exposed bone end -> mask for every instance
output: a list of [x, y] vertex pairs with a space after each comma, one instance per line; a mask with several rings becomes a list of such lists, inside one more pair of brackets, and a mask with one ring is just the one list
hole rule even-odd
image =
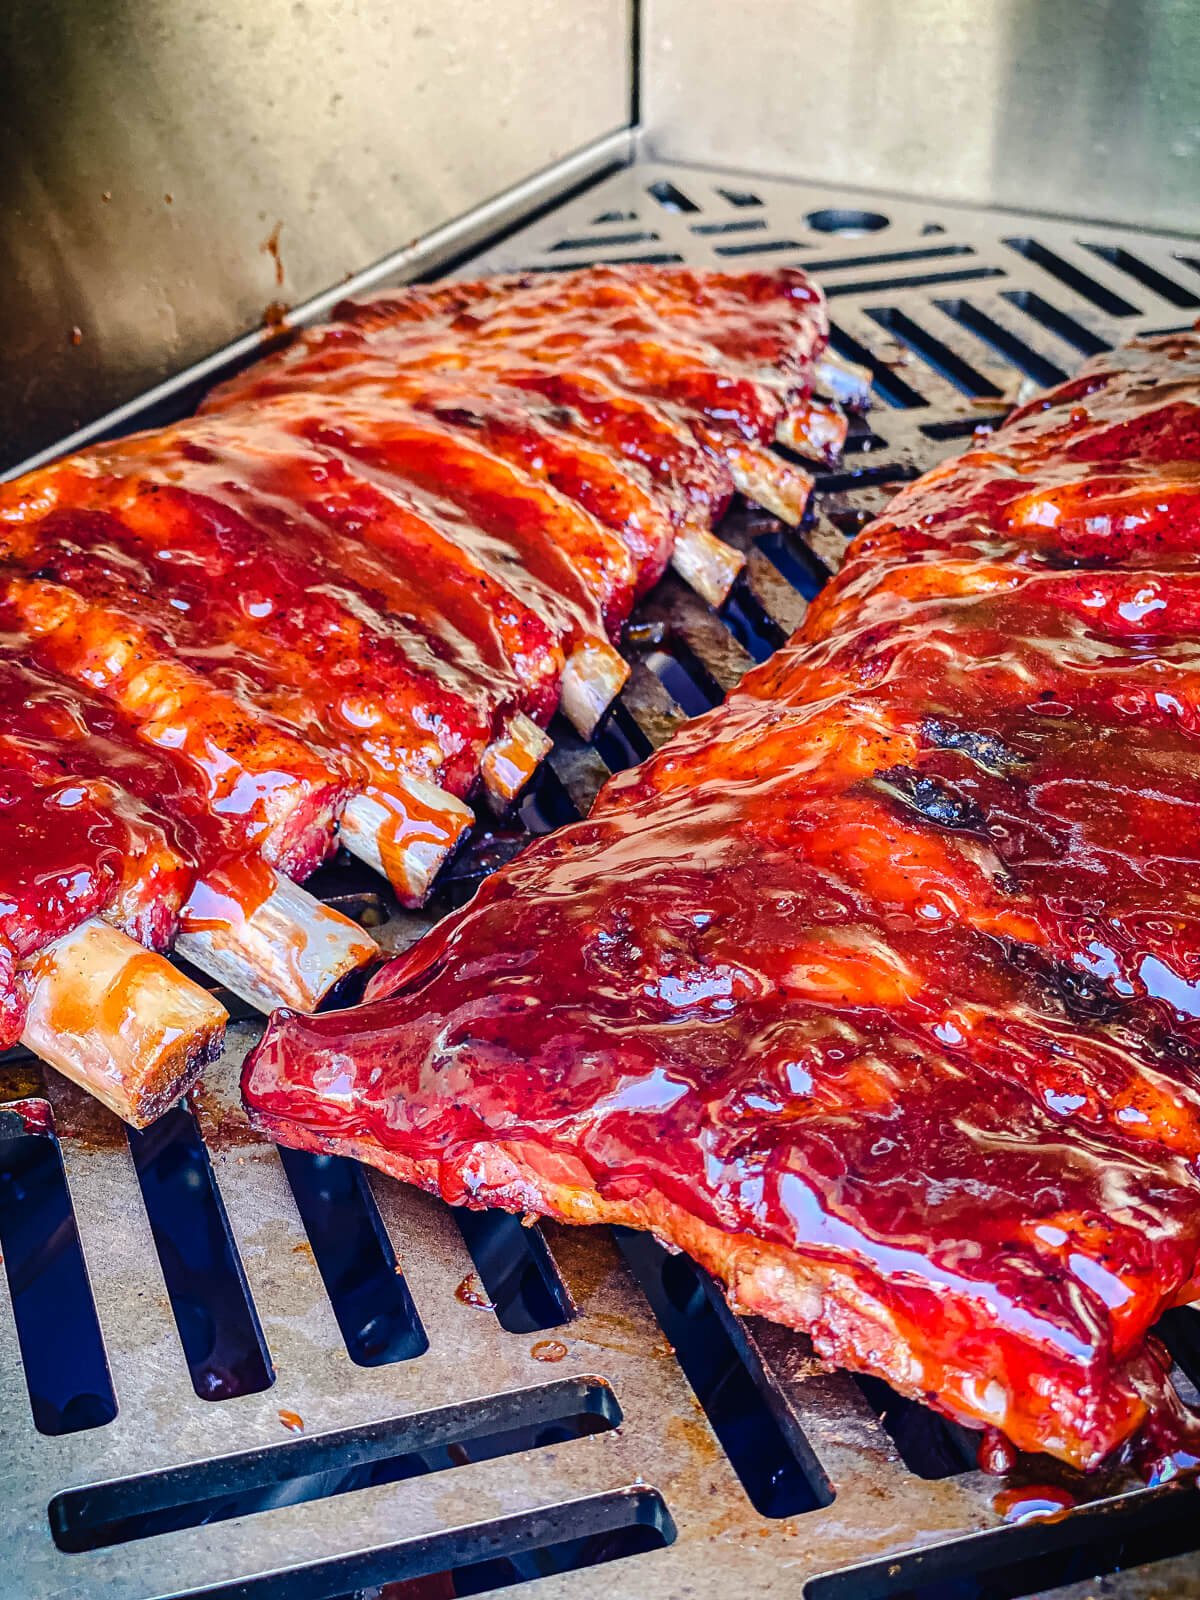
[[168, 961], [102, 921], [91, 920], [60, 939], [35, 958], [23, 977], [30, 1001], [20, 1042], [58, 1071], [93, 1094], [128, 1124], [144, 1128], [186, 1092], [221, 1048], [227, 1013], [217, 1000], [174, 968]]
[[836, 401], [858, 411], [869, 409], [872, 399], [872, 375], [869, 369], [845, 359], [831, 349], [827, 349], [815, 364], [814, 375], [817, 387]]
[[481, 777], [484, 789], [490, 800], [499, 808], [508, 807], [523, 789], [553, 745], [553, 741], [545, 731], [524, 714], [519, 713], [511, 719], [502, 735], [486, 749], [481, 764]]
[[311, 1012], [340, 979], [379, 956], [378, 947], [363, 929], [254, 857], [212, 873], [194, 890], [182, 914], [175, 952], [264, 1013], [281, 1006]]
[[671, 564], [680, 577], [713, 607], [720, 607], [746, 563], [745, 555], [718, 538], [706, 529], [696, 526], [688, 526], [683, 529], [676, 539]]
[[801, 469], [766, 451], [747, 445], [726, 445], [726, 452], [735, 485], [740, 493], [789, 525], [797, 525], [803, 518], [813, 486], [813, 478]]
[[630, 673], [629, 665], [614, 647], [605, 642], [590, 640], [574, 648], [565, 666], [561, 683], [561, 710], [583, 738], [590, 737], [599, 721], [623, 686]]
[[442, 789], [418, 779], [397, 776], [386, 795], [378, 790], [356, 795], [347, 804], [341, 816], [341, 839], [349, 851], [388, 879], [402, 904], [412, 909], [424, 904], [439, 870], [475, 819], [470, 807]]
[[848, 431], [848, 420], [839, 407], [809, 397], [800, 403], [779, 422], [775, 435], [777, 442], [802, 454], [817, 457], [829, 463], [837, 460], [844, 446]]

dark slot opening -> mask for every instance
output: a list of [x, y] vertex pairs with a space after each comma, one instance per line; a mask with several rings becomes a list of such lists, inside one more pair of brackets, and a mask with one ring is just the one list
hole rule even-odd
[[1070, 1584], [1090, 1581], [1119, 1570], [1189, 1552], [1200, 1546], [1200, 1490], [1193, 1484], [1137, 1493], [1116, 1504], [1110, 1501], [1075, 1510], [1064, 1521], [1031, 1521], [940, 1544], [931, 1549], [855, 1567], [811, 1580], [804, 1588], [805, 1600], [982, 1600], [1015, 1600]]
[[1083, 245], [1092, 253], [1133, 278], [1173, 305], [1183, 308], [1194, 308], [1200, 306], [1200, 299], [1189, 289], [1178, 283], [1135, 255], [1121, 247], [1088, 242]]
[[964, 282], [1004, 276], [1003, 269], [995, 267], [965, 267], [961, 269], [937, 273], [914, 274], [905, 276], [894, 276], [882, 279], [850, 281], [824, 285], [827, 299], [846, 295], [914, 288]]
[[976, 253], [972, 246], [961, 244], [946, 245], [878, 253], [846, 256], [813, 261], [806, 264], [806, 270], [813, 272], [834, 271], [849, 268], [896, 264], [912, 261], [969, 255]]
[[1195, 272], [1200, 273], [1200, 258], [1183, 252], [1175, 252], [1175, 259], [1187, 266]]
[[364, 1594], [408, 1600], [442, 1600], [491, 1593], [538, 1578], [579, 1571], [671, 1545], [677, 1535], [666, 1505], [655, 1490], [632, 1488], [492, 1522], [457, 1533], [438, 1535], [293, 1569], [282, 1573], [188, 1592], [203, 1600], [364, 1600]]
[[1023, 290], [1004, 290], [1001, 296], [1047, 329], [1085, 355], [1097, 355], [1113, 347], [1109, 342], [1033, 291]]
[[1035, 264], [1099, 308], [1111, 315], [1121, 317], [1137, 315], [1139, 309], [1036, 240], [1030, 238], [1014, 237], [1003, 241], [1007, 246]]
[[180, 1104], [143, 1131], [127, 1130], [130, 1149], [193, 1387], [200, 1398], [216, 1401], [269, 1389], [274, 1381], [274, 1373], [206, 1148], [191, 1110]]
[[915, 322], [903, 312], [893, 308], [869, 309], [868, 314], [873, 320], [921, 357], [932, 368], [961, 392], [973, 398], [1002, 398], [1003, 391], [987, 377], [979, 372], [942, 341]]
[[757, 1384], [715, 1306], [716, 1290], [708, 1276], [685, 1255], [671, 1255], [650, 1235], [618, 1227], [613, 1233], [730, 1461], [755, 1509], [764, 1516], [778, 1518], [801, 1514], [833, 1502], [833, 1490], [804, 1438], [785, 1431]]
[[1190, 1306], [1177, 1308], [1168, 1312], [1160, 1319], [1155, 1331], [1166, 1346], [1172, 1358], [1195, 1387], [1200, 1388], [1200, 1310]]
[[592, 218], [593, 225], [597, 226], [610, 223], [635, 222], [639, 219], [635, 211], [609, 210], [599, 214]]
[[518, 805], [518, 816], [525, 827], [532, 835], [541, 835], [579, 819], [579, 812], [562, 782], [547, 761], [542, 761], [534, 777], [524, 791]]
[[896, 1393], [885, 1381], [869, 1375], [855, 1375], [856, 1382], [892, 1440], [908, 1469], [925, 1480], [938, 1480], [976, 1469], [980, 1435], [946, 1419], [917, 1402]]
[[50, 1106], [44, 1101], [27, 1102], [30, 1124], [18, 1110], [0, 1109], [0, 1244], [12, 1302], [15, 1325], [35, 1426], [43, 1434], [60, 1435], [102, 1426], [116, 1418], [117, 1406], [58, 1144], [50, 1129]]
[[58, 1549], [76, 1553], [210, 1524], [284, 1505], [299, 1504], [547, 1446], [610, 1430], [621, 1422], [621, 1410], [609, 1385], [594, 1379], [571, 1379], [540, 1387], [386, 1420], [64, 1492], [54, 1497], [48, 1508], [50, 1528]]
[[845, 359], [868, 368], [872, 374], [872, 388], [888, 405], [898, 408], [923, 408], [929, 404], [925, 397], [894, 373], [891, 368], [855, 339], [834, 324], [830, 330], [830, 346]]
[[740, 208], [758, 207], [763, 204], [760, 198], [752, 192], [748, 191], [719, 187], [716, 192], [731, 205]]
[[767, 225], [764, 218], [746, 218], [713, 222], [691, 224], [691, 233], [701, 236], [740, 233], [758, 230], [765, 230]]
[[919, 469], [913, 464], [893, 461], [876, 464], [862, 463], [851, 463], [838, 472], [817, 471], [817, 488], [820, 493], [829, 494], [858, 489], [880, 484], [899, 483], [913, 479], [919, 475]]
[[850, 455], [880, 450], [887, 447], [887, 440], [873, 431], [861, 416], [852, 416], [849, 429], [842, 453], [843, 458]]
[[794, 588], [808, 600], [812, 600], [828, 581], [830, 575], [813, 554], [794, 535], [782, 528], [769, 530], [757, 540], [758, 547]]
[[678, 213], [694, 213], [699, 211], [700, 207], [681, 191], [676, 185], [665, 179], [655, 182], [648, 186], [646, 192], [666, 210]]
[[993, 416], [969, 416], [920, 426], [921, 433], [932, 440], [947, 441], [971, 437], [978, 431], [991, 431], [1005, 419], [1007, 411], [999, 411]]
[[1023, 341], [970, 302], [962, 299], [936, 301], [941, 310], [997, 352], [1019, 370], [1042, 386], [1049, 386], [1063, 382], [1067, 375], [1064, 369], [1037, 353]]
[[564, 238], [550, 247], [550, 253], [583, 250], [600, 250], [658, 241], [661, 236], [656, 232], [647, 230], [615, 234]]
[[426, 1352], [428, 1339], [360, 1164], [343, 1157], [280, 1148], [280, 1157], [349, 1356], [357, 1365], [371, 1367], [412, 1359]]
[[[594, 265], [598, 261], [609, 258], [601, 251], [580, 259], [570, 259], [548, 264], [534, 264], [522, 269], [526, 273], [546, 273], [571, 271], [581, 267]], [[678, 253], [663, 252], [659, 253], [640, 253], [620, 256], [616, 259], [622, 264], [634, 264], [661, 265], [682, 263], [684, 258]]]
[[524, 1334], [560, 1326], [575, 1317], [575, 1307], [539, 1227], [525, 1227], [519, 1217], [498, 1210], [478, 1211], [456, 1206], [454, 1214], [487, 1297], [502, 1328], [511, 1333]]
[[736, 257], [748, 255], [774, 253], [809, 249], [806, 244], [787, 238], [780, 239], [757, 240], [714, 245], [714, 252], [723, 257]]
[[720, 611], [720, 616], [743, 649], [756, 662], [763, 662], [786, 641], [787, 633], [770, 615], [743, 580], [734, 585]]
[[672, 697], [688, 717], [695, 717], [710, 709], [723, 699], [722, 691], [705, 667], [683, 641], [672, 639], [670, 651], [658, 650], [648, 652], [644, 658], [645, 663], [659, 679]]
[[820, 232], [852, 237], [879, 231], [889, 226], [890, 219], [882, 213], [854, 208], [822, 208], [809, 213], [805, 219], [809, 227]]
[[628, 708], [618, 699], [613, 704], [593, 733], [592, 744], [611, 771], [616, 772], [638, 764], [652, 753], [653, 747]]

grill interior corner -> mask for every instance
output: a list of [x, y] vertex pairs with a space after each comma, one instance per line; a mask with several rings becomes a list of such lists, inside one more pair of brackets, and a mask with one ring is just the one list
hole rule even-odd
[[757, 0], [736, 9], [663, 0], [474, 0], [464, 8], [230, 4], [192, 14], [158, 0], [132, 11], [18, 0], [0, 26], [7, 89], [5, 374], [0, 393], [0, 1429], [5, 1441], [0, 1591], [29, 1600], [451, 1600], [452, 1596], [989, 1600], [1200, 1597], [1200, 139], [1200, 11], [1166, 0], [1060, 8], [997, 0], [967, 26], [950, 0]]

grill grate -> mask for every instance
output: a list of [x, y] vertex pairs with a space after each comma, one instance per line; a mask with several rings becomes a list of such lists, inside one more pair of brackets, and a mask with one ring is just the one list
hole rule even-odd
[[[133, 1599], [199, 1593], [242, 1600], [446, 1597], [506, 1588], [537, 1597], [773, 1596], [959, 1596], [1200, 1594], [1200, 1494], [1193, 1488], [1137, 1489], [1119, 1472], [1088, 1484], [1040, 1461], [1018, 1469], [1044, 1496], [1065, 1488], [1079, 1506], [1059, 1521], [1004, 1526], [993, 1502], [998, 1484], [972, 1467], [975, 1438], [877, 1384], [821, 1371], [804, 1339], [761, 1321], [735, 1319], [703, 1274], [643, 1238], [453, 1214], [437, 1202], [342, 1160], [281, 1154], [249, 1132], [237, 1102], [236, 1070], [257, 1029], [245, 1020], [192, 1105], [133, 1139], [98, 1105], [26, 1060], [5, 1065], [0, 1097], [45, 1099], [57, 1137], [30, 1132], [15, 1111], [0, 1115], [0, 1232], [11, 1311], [0, 1314], [0, 1432], [8, 1471], [0, 1549], [12, 1594]], [[798, 532], [743, 507], [722, 531], [749, 554], [746, 575], [719, 617], [671, 576], [642, 605], [626, 639], [633, 672], [619, 703], [590, 745], [557, 723], [555, 750], [516, 814], [477, 833], [423, 914], [396, 916], [379, 882], [343, 862], [323, 869], [314, 887], [403, 947], [534, 834], [584, 814], [609, 772], [638, 759], [725, 692], [795, 628], [851, 537], [891, 494], [1028, 391], [1133, 333], [1183, 326], [1200, 304], [1200, 255], [1168, 237], [874, 197], [642, 163], [610, 177], [461, 270], [554, 269], [601, 260], [806, 265], [829, 292], [838, 350], [873, 370], [877, 401]], [[1182, 1310], [1163, 1325], [1185, 1390], [1200, 1382], [1200, 1312]]]

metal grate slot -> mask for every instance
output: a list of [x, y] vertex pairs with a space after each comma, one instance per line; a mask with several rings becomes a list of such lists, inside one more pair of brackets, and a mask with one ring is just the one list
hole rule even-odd
[[[580, 813], [553, 766], [548, 762], [542, 765], [534, 779], [524, 792], [518, 805], [518, 815], [523, 826], [533, 835], [545, 833], [579, 818]], [[552, 732], [558, 733], [558, 729], [552, 725]]]
[[[1022, 1600], [1029, 1595], [1041, 1597], [1062, 1586], [1096, 1579], [1145, 1562], [1157, 1562], [1200, 1547], [1200, 1488], [1178, 1486], [1132, 1494], [1119, 1503], [1105, 1499], [1060, 1521], [1052, 1519], [1056, 1501], [1031, 1484], [1026, 1496], [1031, 1513], [1039, 1506], [1052, 1520], [1031, 1520], [1017, 1527], [994, 1530], [890, 1561], [871, 1563], [848, 1572], [815, 1578], [805, 1586], [805, 1600], [964, 1600]], [[1069, 1493], [1057, 1505], [1070, 1505]]]
[[712, 676], [691, 650], [680, 642], [674, 640], [671, 652], [653, 650], [643, 659], [687, 716], [699, 716], [717, 704], [722, 699], [722, 692]]
[[622, 700], [618, 698], [604, 718], [592, 738], [593, 745], [611, 772], [615, 772], [637, 764], [652, 753], [653, 747]]
[[729, 244], [718, 244], [713, 247], [716, 254], [723, 258], [732, 258], [760, 254], [791, 252], [810, 248], [798, 241], [788, 238], [748, 241]]
[[611, 1389], [601, 1381], [566, 1380], [537, 1389], [318, 1436], [156, 1473], [145, 1474], [60, 1493], [49, 1505], [48, 1516], [54, 1542], [63, 1552], [80, 1553], [229, 1520], [286, 1505], [300, 1504], [548, 1447], [610, 1430], [621, 1423], [621, 1410]]
[[765, 230], [767, 224], [763, 218], [746, 218], [725, 220], [714, 222], [691, 224], [691, 233], [701, 237]]
[[715, 191], [719, 196], [732, 206], [739, 208], [759, 207], [763, 205], [761, 198], [752, 191], [720, 187]]
[[774, 620], [746, 582], [735, 585], [721, 610], [722, 619], [740, 645], [756, 663], [764, 661], [786, 642], [787, 630]]
[[20, 1109], [0, 1109], [0, 1239], [19, 1347], [34, 1423], [42, 1434], [61, 1435], [104, 1426], [117, 1416], [117, 1405], [57, 1140], [51, 1130], [49, 1104], [33, 1100]]
[[782, 1518], [810, 1512], [832, 1503], [835, 1491], [804, 1440], [792, 1429], [789, 1438], [737, 1348], [714, 1302], [717, 1293], [707, 1275], [685, 1255], [668, 1253], [652, 1236], [620, 1227], [615, 1231], [620, 1249], [642, 1289], [685, 1374], [755, 1509], [765, 1517]]
[[673, 183], [668, 180], [660, 180], [648, 186], [646, 192], [666, 210], [676, 213], [697, 213], [701, 208], [685, 194]]
[[259, 1578], [180, 1594], [183, 1600], [299, 1600], [382, 1600], [385, 1594], [429, 1600], [487, 1594], [545, 1577], [581, 1571], [667, 1548], [675, 1538], [675, 1528], [660, 1494], [633, 1486], [623, 1492], [596, 1497], [481, 1526], [459, 1535], [439, 1536]]
[[1126, 248], [1085, 241], [1084, 247], [1098, 257], [1134, 279], [1173, 305], [1183, 308], [1200, 308], [1200, 297], [1164, 274]]
[[989, 346], [1020, 371], [1041, 386], [1048, 387], [1065, 381], [1066, 371], [1038, 353], [967, 299], [937, 300], [938, 308]]
[[919, 288], [985, 279], [1003, 276], [1001, 267], [981, 266], [952, 271], [906, 275], [824, 284], [824, 290], [828, 298], [858, 295], [870, 291], [887, 291]]
[[[494, 1311], [500, 1326], [509, 1333], [524, 1334], [547, 1330], [567, 1324], [575, 1314], [574, 1304], [538, 1225], [526, 1227], [520, 1218], [505, 1212], [456, 1208], [454, 1215], [486, 1296], [482, 1305]], [[470, 1303], [471, 1287], [468, 1283], [459, 1286], [459, 1297]], [[558, 1355], [556, 1349], [542, 1354]]]
[[1001, 292], [1003, 299], [1019, 309], [1047, 330], [1054, 334], [1085, 356], [1093, 356], [1112, 348], [1112, 343], [1047, 301], [1034, 290], [1006, 290]]
[[976, 253], [972, 246], [960, 244], [943, 245], [871, 254], [857, 254], [805, 262], [806, 269], [817, 274], [849, 269], [898, 264], [915, 261], [949, 257], [970, 256]]
[[1001, 399], [1001, 389], [957, 354], [947, 345], [902, 311], [891, 308], [871, 309], [867, 314], [882, 327], [918, 355], [940, 376], [971, 398]]
[[564, 238], [550, 248], [555, 252], [579, 251], [621, 248], [638, 244], [659, 242], [661, 236], [653, 231], [636, 231], [632, 232], [579, 237], [575, 236]]
[[350, 1360], [365, 1368], [414, 1359], [429, 1349], [426, 1333], [360, 1165], [345, 1158], [280, 1148], [279, 1154]]
[[806, 600], [814, 599], [828, 580], [829, 574], [812, 553], [788, 530], [777, 526], [758, 540], [758, 547], [779, 571]]
[[1138, 308], [1034, 238], [1012, 237], [1003, 241], [1007, 246], [1035, 264], [1108, 315], [1124, 318], [1138, 315]]
[[950, 1421], [915, 1401], [899, 1395], [886, 1382], [868, 1375], [856, 1375], [855, 1380], [909, 1469], [923, 1480], [938, 1480], [970, 1471], [976, 1466], [980, 1435]]
[[889, 365], [838, 325], [832, 324], [830, 330], [830, 346], [843, 358], [865, 367], [872, 373], [873, 387], [876, 394], [891, 407], [910, 409], [928, 406], [929, 402], [915, 389], [892, 371]]
[[1200, 1389], [1200, 1311], [1194, 1307], [1180, 1307], [1167, 1312], [1160, 1322], [1157, 1330], [1173, 1360], [1196, 1391]]
[[940, 441], [955, 441], [969, 438], [978, 432], [985, 432], [1003, 420], [1005, 412], [1001, 411], [994, 417], [968, 416], [947, 421], [920, 425], [920, 432], [929, 439]]
[[[665, 265], [682, 263], [684, 258], [680, 253], [665, 251], [652, 253], [622, 254], [611, 258], [624, 264]], [[567, 270], [592, 264], [593, 257], [588, 256], [582, 259], [567, 259], [549, 264], [537, 264], [525, 269], [528, 273], [547, 273]]]
[[130, 1149], [192, 1384], [198, 1397], [216, 1402], [269, 1389], [275, 1377], [212, 1169], [210, 1157], [191, 1110], [181, 1104], [143, 1131], [128, 1130]]

